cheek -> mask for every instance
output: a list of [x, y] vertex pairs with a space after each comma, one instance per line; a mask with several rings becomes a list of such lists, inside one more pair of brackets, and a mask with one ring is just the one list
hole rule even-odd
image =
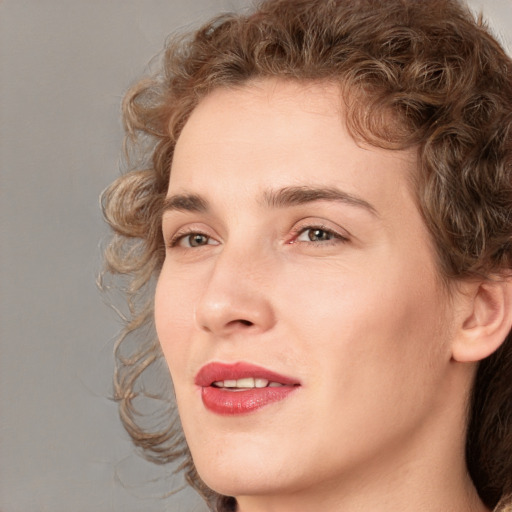
[[[397, 262], [383, 267], [365, 265], [362, 273], [357, 267], [338, 269], [328, 280], [318, 272], [303, 273], [299, 282], [281, 300], [281, 318], [286, 319], [287, 329], [293, 333], [291, 337], [302, 341], [302, 355], [306, 356], [312, 368], [322, 368], [311, 376], [314, 382], [329, 380], [339, 383], [339, 387], [350, 386], [355, 383], [368, 394], [368, 388], [361, 384], [365, 381], [368, 386], [390, 386], [386, 391], [401, 393], [412, 387], [420, 387], [425, 380], [434, 379], [433, 369], [444, 364], [449, 355], [445, 325], [443, 318], [446, 302], [437, 284], [435, 274], [425, 265], [419, 266], [413, 261]], [[300, 294], [296, 292], [297, 287], [308, 292]], [[391, 258], [382, 258], [385, 263]]]
[[195, 288], [189, 279], [176, 279], [170, 269], [164, 263], [157, 285], [155, 293], [155, 324], [158, 338], [174, 381], [180, 376], [180, 369], [184, 368], [183, 362], [187, 359], [190, 345], [187, 341], [193, 324], [194, 314], [193, 308]]

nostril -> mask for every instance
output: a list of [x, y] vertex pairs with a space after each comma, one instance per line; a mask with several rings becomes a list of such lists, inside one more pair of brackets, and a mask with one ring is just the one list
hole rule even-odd
[[245, 326], [250, 326], [254, 325], [253, 322], [247, 320], [241, 319], [239, 320], [234, 321], [234, 323], [239, 323]]
[[254, 325], [254, 324], [255, 323], [245, 319], [238, 319], [230, 321], [224, 326], [230, 330], [234, 328], [235, 329], [238, 327], [250, 327]]

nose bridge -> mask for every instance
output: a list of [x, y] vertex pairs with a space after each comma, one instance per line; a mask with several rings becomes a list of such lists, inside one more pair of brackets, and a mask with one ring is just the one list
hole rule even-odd
[[269, 260], [255, 244], [231, 244], [227, 242], [216, 257], [204, 286], [204, 290], [196, 306], [195, 315], [197, 327], [201, 329], [222, 336], [241, 331], [261, 332], [270, 329], [274, 322], [274, 315], [270, 290], [272, 267]]

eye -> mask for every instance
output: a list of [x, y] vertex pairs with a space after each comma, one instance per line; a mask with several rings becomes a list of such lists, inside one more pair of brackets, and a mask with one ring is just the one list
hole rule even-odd
[[218, 245], [218, 242], [216, 240], [205, 234], [200, 232], [191, 232], [187, 233], [179, 233], [172, 238], [170, 245], [170, 247], [195, 248], [210, 245]]
[[294, 241], [296, 242], [315, 243], [324, 243], [329, 242], [333, 243], [340, 242], [346, 242], [348, 239], [335, 231], [322, 226], [303, 226], [297, 231], [297, 235]]
[[322, 242], [331, 240], [335, 238], [335, 234], [331, 231], [321, 228], [304, 228], [297, 238], [298, 241]]

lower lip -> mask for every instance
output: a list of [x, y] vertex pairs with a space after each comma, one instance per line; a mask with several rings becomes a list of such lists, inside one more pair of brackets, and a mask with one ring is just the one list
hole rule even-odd
[[260, 409], [269, 404], [284, 400], [289, 394], [296, 390], [298, 386], [288, 386], [257, 388], [235, 391], [229, 391], [225, 389], [210, 386], [206, 387], [202, 387], [201, 395], [203, 403], [207, 409], [217, 414], [224, 415], [233, 415], [246, 414]]

